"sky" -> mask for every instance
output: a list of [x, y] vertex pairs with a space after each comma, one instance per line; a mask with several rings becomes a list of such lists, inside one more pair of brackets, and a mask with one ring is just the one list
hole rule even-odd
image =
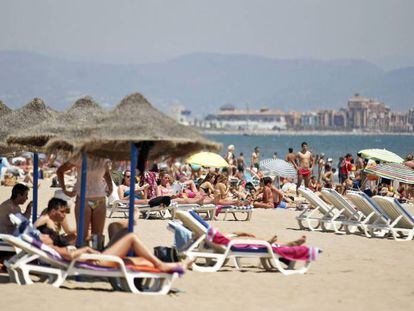
[[141, 1], [137, 0], [35, 0], [0, 0], [0, 50], [18, 50], [31, 51], [57, 57], [81, 60], [91, 60], [110, 63], [141, 63], [161, 61], [185, 54], [199, 52], [236, 53], [260, 55], [275, 58], [312, 58], [319, 59], [358, 58], [376, 62], [409, 64], [414, 65], [414, 42], [413, 38], [414, 20], [414, 0], [281, 0], [210, 0], [206, 1], [190, 0]]

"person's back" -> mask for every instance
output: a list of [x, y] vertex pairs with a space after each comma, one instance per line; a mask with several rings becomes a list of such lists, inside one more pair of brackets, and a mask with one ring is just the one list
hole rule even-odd
[[15, 227], [10, 220], [9, 215], [12, 214], [21, 213], [27, 218], [29, 218], [31, 213], [31, 203], [27, 206], [24, 215], [19, 205], [24, 203], [27, 199], [28, 193], [29, 188], [22, 184], [16, 184], [13, 188], [11, 198], [3, 202], [0, 206], [0, 233], [9, 234], [13, 234]]

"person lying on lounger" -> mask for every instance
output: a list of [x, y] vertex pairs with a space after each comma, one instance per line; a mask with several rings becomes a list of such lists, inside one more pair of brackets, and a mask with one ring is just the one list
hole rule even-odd
[[[179, 263], [167, 263], [163, 262], [153, 255], [152, 253], [134, 233], [128, 233], [106, 248], [103, 252], [99, 252], [89, 247], [84, 247], [77, 249], [73, 247], [62, 247], [56, 245], [57, 241], [55, 241], [53, 235], [43, 234], [39, 236], [40, 241], [51, 247], [63, 258], [67, 260], [73, 260], [80, 257], [83, 254], [97, 254], [112, 255], [121, 257], [125, 257], [126, 261], [134, 265], [147, 266], [147, 267], [156, 268], [163, 272], [170, 272], [178, 270], [184, 270], [188, 264], [183, 265]], [[104, 266], [114, 266], [113, 262], [100, 261], [94, 263]], [[137, 257], [126, 257], [132, 249]]]

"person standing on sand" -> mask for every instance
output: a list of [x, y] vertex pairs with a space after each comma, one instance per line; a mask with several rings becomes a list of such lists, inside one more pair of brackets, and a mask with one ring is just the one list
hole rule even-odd
[[302, 183], [302, 179], [303, 181], [304, 179], [305, 187], [308, 188], [312, 171], [313, 159], [312, 153], [308, 150], [308, 145], [305, 141], [301, 145], [302, 149], [297, 154], [298, 164], [296, 167], [298, 175], [298, 181], [296, 191], [297, 195], [300, 195], [299, 194], [298, 190]]
[[293, 152], [293, 148], [289, 148], [288, 151], [288, 153], [285, 158], [285, 161], [292, 164], [297, 171], [297, 154]]
[[259, 170], [260, 152], [259, 147], [256, 146], [251, 156], [251, 166], [250, 164], [251, 170], [254, 167], [258, 169], [256, 170]]

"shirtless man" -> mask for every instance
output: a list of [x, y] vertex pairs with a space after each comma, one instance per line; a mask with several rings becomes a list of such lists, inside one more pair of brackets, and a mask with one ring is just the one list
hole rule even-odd
[[289, 148], [288, 151], [288, 153], [285, 158], [285, 161], [291, 163], [297, 171], [297, 154], [293, 152], [293, 148]]
[[257, 202], [254, 202], [254, 208], [275, 208], [272, 187], [272, 179], [269, 177], [265, 177], [262, 179], [263, 185], [263, 193], [262, 200]]
[[308, 188], [312, 172], [313, 158], [312, 154], [308, 149], [308, 144], [304, 141], [301, 146], [302, 150], [297, 153], [298, 165], [297, 164], [298, 180], [297, 187], [296, 191], [298, 196], [299, 194], [298, 190], [302, 183], [302, 179], [303, 181], [304, 179], [305, 187]]
[[256, 146], [254, 149], [254, 151], [251, 156], [251, 169], [255, 167], [258, 171], [259, 169], [259, 159], [260, 155], [259, 152], [259, 147]]

